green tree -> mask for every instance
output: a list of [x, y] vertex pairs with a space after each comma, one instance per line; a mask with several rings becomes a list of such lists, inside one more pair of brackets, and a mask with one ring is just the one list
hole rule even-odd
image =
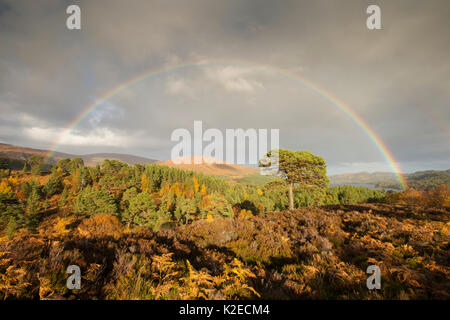
[[103, 174], [108, 175], [118, 174], [123, 167], [127, 167], [128, 165], [119, 161], [115, 160], [113, 160], [105, 159], [102, 164], [101, 166], [101, 170]]
[[258, 194], [252, 193], [245, 200], [240, 203], [239, 204], [241, 209], [251, 210], [253, 214], [254, 213], [261, 213], [271, 211], [274, 209], [274, 203], [270, 198], [263, 196], [259, 196]]
[[27, 200], [26, 205], [26, 224], [29, 229], [33, 232], [36, 232], [36, 228], [38, 224], [38, 222], [37, 215], [41, 208], [40, 209], [40, 204], [41, 196], [40, 196], [38, 188], [34, 187], [33, 187], [30, 195]]
[[196, 215], [198, 214], [198, 207], [195, 199], [190, 199], [183, 197], [180, 197], [176, 198], [176, 208], [174, 212], [174, 215], [177, 220], [179, 224], [185, 224], [189, 222], [194, 220]]
[[70, 162], [70, 170], [73, 171], [77, 170], [78, 169], [84, 168], [84, 162], [82, 158], [72, 158]]
[[67, 201], [68, 195], [68, 191], [66, 187], [64, 187], [63, 191], [62, 191], [60, 199], [58, 204], [60, 209], [63, 209], [65, 206]]
[[5, 231], [6, 235], [11, 236], [15, 233], [16, 230], [25, 226], [25, 217], [23, 207], [15, 197], [11, 194], [0, 194], [0, 222], [6, 225]]
[[9, 219], [9, 221], [5, 229], [5, 231], [6, 235], [10, 237], [14, 235], [15, 232], [23, 226], [23, 224], [19, 219], [19, 218], [15, 216], [11, 216]]
[[43, 188], [46, 196], [49, 197], [53, 196], [53, 195], [58, 193], [62, 191], [63, 186], [62, 181], [62, 177], [58, 175], [58, 173], [54, 170], [53, 170], [51, 175], [46, 183]]
[[62, 159], [57, 162], [56, 166], [60, 168], [63, 172], [69, 172], [71, 169], [71, 160], [67, 158], [63, 159]]
[[314, 186], [320, 189], [325, 189], [327, 186], [329, 181], [326, 175], [326, 164], [323, 158], [308, 151], [293, 151], [284, 149], [270, 150], [263, 159], [259, 162], [259, 166], [265, 168], [270, 169], [272, 174], [276, 171], [278, 172], [274, 173], [284, 179], [288, 185], [289, 201], [289, 209], [294, 210], [294, 201], [293, 192], [294, 184], [297, 184], [301, 187], [310, 187]]
[[34, 175], [41, 175], [41, 170], [44, 163], [44, 157], [38, 155], [34, 155], [29, 158], [28, 162], [30, 165], [31, 169], [31, 173]]
[[126, 210], [127, 209], [129, 208], [130, 201], [138, 195], [138, 192], [136, 188], [134, 187], [130, 187], [132, 188], [127, 189], [123, 194], [121, 202], [122, 209]]
[[223, 196], [217, 193], [213, 193], [208, 196], [208, 200], [206, 206], [202, 209], [204, 217], [205, 216], [209, 214], [214, 217], [232, 217], [233, 215], [233, 211], [231, 206], [226, 200]]
[[30, 194], [31, 196], [32, 191], [36, 189], [39, 195], [40, 195], [40, 191], [41, 187], [38, 181], [33, 179], [32, 178], [29, 182], [27, 181], [23, 183], [22, 182], [21, 189], [22, 191], [25, 197], [25, 198], [29, 198]]
[[89, 172], [90, 178], [92, 181], [93, 182], [98, 182], [101, 177], [101, 172], [100, 165], [98, 164], [94, 167], [89, 167]]
[[40, 200], [41, 198], [39, 193], [37, 189], [35, 188], [33, 188], [31, 192], [31, 193], [27, 199], [26, 206], [26, 210], [28, 215], [33, 215], [38, 213], [40, 209]]
[[86, 188], [81, 191], [74, 202], [74, 212], [80, 214], [84, 215], [91, 216], [98, 214], [111, 214], [113, 215], [117, 213], [117, 208], [114, 197], [103, 190], [98, 190], [88, 185]]
[[72, 171], [72, 174], [75, 175], [75, 190], [77, 190], [77, 191], [82, 189], [91, 183], [91, 178], [90, 174], [89, 169], [85, 168], [80, 168], [78, 169], [73, 169], [76, 171]]
[[138, 194], [134, 197], [129, 200], [128, 215], [125, 215], [125, 219], [129, 224], [131, 221], [135, 224], [141, 226], [149, 226], [157, 219], [157, 215], [155, 211], [156, 207], [153, 198], [147, 193], [143, 192]]
[[122, 180], [115, 176], [111, 175], [106, 175], [99, 179], [98, 185], [102, 188], [110, 192], [114, 190], [123, 190], [125, 187], [122, 181]]

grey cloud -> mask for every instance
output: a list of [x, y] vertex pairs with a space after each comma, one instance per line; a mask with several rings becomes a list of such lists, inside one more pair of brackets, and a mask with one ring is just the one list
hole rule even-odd
[[[350, 170], [347, 163], [353, 163], [352, 171], [380, 168], [383, 158], [370, 140], [348, 116], [312, 90], [278, 72], [217, 73], [217, 70], [250, 70], [262, 65], [271, 65], [297, 74], [317, 84], [343, 100], [369, 124], [407, 170], [449, 167], [450, 151], [448, 146], [450, 115], [450, 58], [449, 22], [450, 5], [449, 1], [377, 1], [382, 11], [382, 31], [369, 31], [365, 26], [367, 1], [352, 0], [340, 1], [158, 1], [78, 1], [82, 11], [82, 31], [70, 31], [65, 28], [65, 9], [69, 1], [0, 1], [0, 112], [0, 141], [44, 148], [52, 144], [45, 139], [30, 139], [31, 127], [45, 137], [62, 130], [85, 108], [114, 87], [148, 70], [157, 70], [194, 61], [224, 61], [201, 66], [172, 69], [136, 83], [109, 99], [77, 126], [72, 142], [59, 145], [61, 151], [83, 153], [98, 151], [126, 152], [163, 159], [170, 156], [170, 132], [177, 127], [192, 128], [193, 120], [203, 120], [206, 127], [229, 128], [280, 128], [282, 147], [308, 149], [325, 157], [333, 171]], [[128, 137], [120, 145], [102, 144], [100, 130]], [[95, 147], [84, 143], [83, 137], [92, 137], [100, 135]]]

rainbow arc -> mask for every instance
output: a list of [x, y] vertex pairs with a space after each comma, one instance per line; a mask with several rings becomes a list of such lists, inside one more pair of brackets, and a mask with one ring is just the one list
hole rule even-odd
[[403, 188], [407, 190], [407, 184], [403, 176], [400, 166], [390, 151], [385, 144], [370, 126], [348, 105], [333, 94], [315, 83], [293, 72], [276, 67], [267, 65], [260, 65], [239, 61], [229, 61], [210, 60], [191, 63], [186, 63], [145, 72], [125, 81], [117, 86], [106, 92], [98, 99], [91, 104], [85, 107], [66, 127], [63, 132], [55, 141], [47, 155], [48, 160], [54, 153], [65, 136], [69, 133], [81, 122], [106, 101], [135, 84], [146, 79], [177, 70], [188, 68], [223, 64], [228, 65], [233, 64], [261, 68], [273, 71], [295, 81], [300, 84], [310, 89], [328, 101], [334, 106], [345, 113], [364, 133], [381, 154]]

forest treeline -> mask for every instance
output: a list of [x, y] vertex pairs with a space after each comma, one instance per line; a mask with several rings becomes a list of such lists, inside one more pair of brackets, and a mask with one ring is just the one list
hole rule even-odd
[[[83, 160], [79, 158], [61, 160], [51, 168], [51, 173], [41, 176], [42, 163], [37, 158], [27, 162], [21, 171], [2, 171], [3, 177], [0, 182], [0, 223], [6, 233], [10, 235], [23, 226], [33, 231], [38, 223], [38, 214], [49, 210], [60, 211], [66, 214], [73, 213], [87, 217], [102, 213], [114, 215], [126, 226], [148, 227], [156, 231], [162, 226], [183, 225], [199, 219], [212, 219], [216, 217], [231, 217], [241, 215], [253, 215], [265, 212], [287, 210], [289, 207], [288, 188], [283, 180], [272, 181], [262, 186], [249, 183], [230, 184], [223, 178], [152, 164], [130, 166], [115, 160], [105, 160], [103, 164], [92, 167], [84, 166]], [[295, 207], [380, 202], [442, 206], [449, 206], [449, 188], [444, 185], [427, 191], [423, 191], [411, 189], [404, 192], [388, 192], [361, 187], [349, 186], [338, 186], [323, 188], [294, 185], [293, 196]]]
[[[150, 228], [157, 230], [164, 225], [183, 225], [198, 219], [211, 219], [217, 217], [230, 217], [240, 215], [252, 215], [270, 211], [286, 210], [289, 205], [287, 186], [280, 180], [271, 182], [262, 187], [251, 184], [231, 184], [222, 178], [153, 164], [149, 165], [128, 165], [115, 160], [105, 160], [103, 164], [92, 167], [85, 167], [82, 159], [62, 159], [51, 169], [51, 173], [42, 176], [39, 161], [32, 162], [21, 171], [4, 172], [0, 184], [0, 196], [1, 222], [7, 234], [12, 234], [21, 227], [27, 227], [32, 230], [38, 225], [38, 213], [53, 210], [89, 217], [101, 213], [109, 214], [115, 216], [125, 225], [129, 227], [137, 226]], [[296, 207], [336, 204], [358, 203], [382, 201], [386, 195], [383, 191], [351, 186], [338, 186], [324, 189], [299, 187], [294, 187], [294, 201]]]

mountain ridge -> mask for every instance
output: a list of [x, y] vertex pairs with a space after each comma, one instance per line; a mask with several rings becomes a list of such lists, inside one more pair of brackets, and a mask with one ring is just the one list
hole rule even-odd
[[[62, 159], [67, 158], [82, 158], [86, 165], [90, 166], [102, 163], [104, 159], [117, 160], [132, 165], [136, 163], [145, 164], [149, 164], [157, 162], [158, 160], [148, 158], [129, 154], [117, 153], [103, 153], [83, 154], [81, 155], [58, 152], [54, 152], [49, 159], [49, 163], [53, 164]], [[13, 145], [4, 143], [0, 143], [0, 157], [22, 160], [28, 160], [31, 156], [36, 155], [47, 157], [49, 152], [49, 150], [31, 148]]]
[[[347, 173], [329, 176], [330, 182], [332, 184], [338, 185], [345, 184], [370, 184], [382, 188], [400, 188], [400, 185], [394, 173], [390, 172], [375, 172], [371, 173], [367, 172], [361, 172], [357, 173]], [[423, 189], [434, 187], [441, 185], [445, 185], [450, 187], [450, 169], [445, 170], [429, 170], [417, 171], [413, 173], [404, 173], [403, 175], [409, 187]]]

